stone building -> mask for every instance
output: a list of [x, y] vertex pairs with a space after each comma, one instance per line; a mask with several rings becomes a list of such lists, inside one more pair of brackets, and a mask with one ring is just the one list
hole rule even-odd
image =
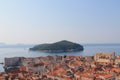
[[94, 55], [94, 60], [97, 62], [103, 62], [110, 63], [114, 61], [115, 59], [115, 53], [113, 51], [113, 53], [101, 52], [103, 53], [98, 53]]
[[23, 62], [24, 57], [15, 57], [13, 58], [5, 58], [4, 62], [5, 60], [5, 65], [6, 67], [17, 66], [21, 66], [22, 64], [22, 60]]
[[115, 65], [120, 68], [120, 56], [117, 56], [115, 60]]
[[22, 66], [22, 63], [24, 59], [24, 57], [15, 57], [11, 58], [5, 58], [4, 62], [5, 60], [5, 63], [4, 68], [6, 72], [13, 70], [19, 69], [20, 66]]

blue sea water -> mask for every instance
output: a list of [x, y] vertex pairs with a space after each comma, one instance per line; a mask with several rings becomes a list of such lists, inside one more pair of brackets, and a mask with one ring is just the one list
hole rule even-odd
[[[29, 48], [28, 46], [27, 48], [23, 46], [24, 47], [6, 47], [2, 48], [1, 46], [0, 50], [0, 62], [4, 62], [4, 58], [7, 57], [37, 57], [41, 56], [56, 55], [66, 55], [81, 56], [93, 56], [95, 53], [100, 52], [114, 52], [117, 54], [115, 55], [120, 55], [120, 44], [83, 44], [84, 48], [84, 51], [78, 52], [63, 53], [48, 53], [33, 51], [29, 51], [30, 46]], [[0, 72], [3, 72], [4, 71], [3, 66], [4, 65], [0, 65]]]

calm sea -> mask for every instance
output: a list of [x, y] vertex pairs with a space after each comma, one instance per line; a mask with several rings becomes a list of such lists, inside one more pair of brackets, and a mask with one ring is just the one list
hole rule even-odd
[[[95, 53], [100, 52], [114, 52], [117, 54], [115, 55], [120, 55], [120, 44], [83, 44], [84, 48], [84, 51], [80, 52], [76, 52], [66, 53], [47, 53], [39, 52], [29, 51], [29, 47], [25, 48], [27, 47], [21, 47], [17, 48], [19, 47], [15, 48], [16, 47], [12, 48], [14, 47], [9, 47], [5, 48], [4, 46], [4, 48], [0, 48], [0, 62], [4, 62], [4, 58], [7, 57], [37, 57], [41, 56], [56, 55], [66, 55], [81, 56], [93, 56]], [[3, 72], [4, 71], [3, 66], [4, 65], [0, 65], [0, 72]]]

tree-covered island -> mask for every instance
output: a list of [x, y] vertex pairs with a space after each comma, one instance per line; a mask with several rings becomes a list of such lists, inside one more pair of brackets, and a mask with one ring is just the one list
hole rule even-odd
[[65, 40], [64, 40], [50, 44], [43, 44], [37, 45], [32, 48], [30, 48], [30, 50], [35, 51], [40, 51], [53, 53], [59, 52], [57, 53], [62, 52], [70, 52], [79, 51], [83, 51], [84, 49], [82, 45], [75, 43]]

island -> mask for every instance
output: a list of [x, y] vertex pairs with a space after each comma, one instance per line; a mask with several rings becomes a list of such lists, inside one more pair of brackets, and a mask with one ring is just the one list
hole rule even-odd
[[61, 41], [50, 44], [43, 44], [37, 45], [32, 48], [28, 49], [34, 51], [40, 51], [52, 53], [56, 53], [67, 52], [82, 51], [84, 50], [83, 46], [77, 43], [71, 42], [72, 41], [63, 40]]

